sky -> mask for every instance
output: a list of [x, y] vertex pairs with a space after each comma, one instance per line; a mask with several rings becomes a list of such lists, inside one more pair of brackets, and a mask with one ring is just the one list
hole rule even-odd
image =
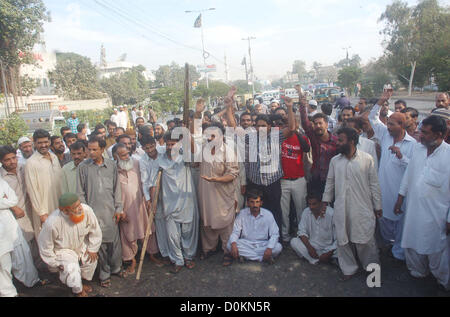
[[[276, 79], [291, 71], [294, 60], [304, 60], [309, 69], [315, 60], [323, 65], [331, 65], [346, 57], [346, 47], [350, 56], [358, 53], [364, 63], [383, 54], [381, 30], [384, 24], [377, 21], [391, 0], [43, 0], [50, 13], [52, 21], [45, 24], [43, 37], [47, 51], [56, 50], [64, 52], [74, 52], [90, 58], [93, 63], [99, 63], [101, 45], [105, 45], [107, 62], [116, 61], [122, 54], [127, 53], [127, 61], [143, 65], [150, 71], [173, 62], [183, 65], [187, 62], [194, 65], [203, 65], [201, 29], [192, 27], [199, 13], [185, 13], [186, 10], [214, 9], [203, 13], [203, 26], [205, 49], [211, 55], [207, 60], [207, 64], [217, 64], [217, 72], [211, 75], [217, 78], [225, 78], [224, 58], [226, 54], [230, 80], [245, 79], [245, 68], [241, 64], [244, 56], [248, 56], [248, 42], [243, 38], [256, 37], [251, 42], [253, 65], [256, 77], [260, 79]], [[417, 0], [406, 0], [411, 5], [417, 4]], [[448, 4], [449, 0], [441, 0], [441, 4]]]

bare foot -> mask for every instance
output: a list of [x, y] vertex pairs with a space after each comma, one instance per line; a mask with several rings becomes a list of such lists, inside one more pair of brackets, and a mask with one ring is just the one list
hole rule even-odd
[[93, 292], [93, 290], [91, 286], [84, 284], [83, 285], [83, 292], [86, 292], [88, 294]]
[[155, 263], [155, 265], [159, 267], [163, 267], [164, 266], [163, 262], [156, 258], [155, 255], [151, 254], [149, 256], [151, 262]]
[[88, 293], [84, 290], [84, 286], [82, 291], [83, 292], [81, 292], [77, 294], [74, 295], [77, 297], [88, 297]]
[[135, 273], [136, 263], [136, 261], [134, 257], [131, 261], [132, 262], [130, 266], [128, 267], [126, 271], [128, 272], [126, 273], [131, 275]]

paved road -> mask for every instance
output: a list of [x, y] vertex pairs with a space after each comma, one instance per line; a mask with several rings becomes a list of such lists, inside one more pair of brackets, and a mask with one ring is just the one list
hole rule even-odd
[[[298, 297], [346, 296], [365, 297], [396, 296], [411, 296], [450, 297], [450, 293], [439, 290], [433, 276], [420, 280], [412, 278], [404, 265], [396, 263], [393, 259], [385, 255], [381, 256], [381, 288], [369, 288], [366, 283], [366, 275], [362, 273], [356, 276], [352, 280], [345, 282], [339, 281], [340, 271], [335, 265], [322, 265], [314, 266], [296, 256], [292, 249], [286, 248], [272, 266], [253, 262], [241, 263], [235, 263], [230, 267], [221, 267], [222, 256], [217, 254], [203, 261], [198, 260], [197, 265], [192, 271], [185, 268], [176, 275], [172, 275], [167, 267], [159, 268], [146, 259], [140, 281], [136, 281], [135, 276], [131, 276], [124, 279], [112, 276], [112, 288], [104, 289], [98, 286], [98, 281], [95, 276], [92, 285], [94, 289], [93, 296], [122, 297], [176, 297], [180, 296], [187, 297], [270, 297], [275, 296]], [[53, 279], [54, 283], [45, 287], [31, 289], [27, 289], [19, 285], [18, 289], [20, 294], [27, 297], [49, 296], [54, 297], [65, 297], [72, 296], [70, 290], [59, 282], [56, 276], [47, 274], [42, 275]]]

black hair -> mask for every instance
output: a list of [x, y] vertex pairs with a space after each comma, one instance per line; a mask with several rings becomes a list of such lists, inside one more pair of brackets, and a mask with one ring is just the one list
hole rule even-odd
[[102, 124], [100, 123], [96, 125], [94, 130], [97, 131], [101, 129], [105, 129], [106, 130], [105, 126]]
[[130, 141], [131, 139], [131, 137], [130, 136], [126, 134], [121, 134], [123, 135], [119, 135], [116, 139], [116, 143], [121, 143], [120, 141], [125, 138], [129, 139]]
[[247, 200], [251, 199], [255, 199], [260, 198], [262, 201], [263, 199], [263, 195], [262, 191], [261, 191], [257, 189], [249, 189], [251, 190], [247, 190], [246, 197]]
[[240, 116], [240, 120], [242, 120], [242, 117], [247, 115], [250, 116], [251, 116], [251, 113], [247, 111], [243, 112]]
[[354, 117], [356, 112], [355, 109], [351, 106], [344, 106], [346, 107], [342, 108], [341, 112], [342, 114], [344, 110], [351, 110]]
[[89, 139], [88, 144], [93, 143], [98, 143], [99, 147], [104, 149], [105, 147], [106, 149], [106, 141], [102, 138], [95, 134], [96, 135], [92, 135]]
[[164, 142], [174, 141], [179, 142], [181, 139], [181, 135], [177, 137], [173, 136], [172, 135], [172, 131], [167, 131], [166, 133], [165, 131], [163, 138], [164, 138]]
[[354, 123], [356, 128], [360, 130], [363, 130], [363, 122], [360, 120], [358, 120], [358, 117], [352, 117], [347, 120], [347, 123]]
[[356, 148], [359, 142], [359, 136], [356, 130], [352, 128], [344, 127], [345, 128], [341, 128], [337, 131], [337, 135], [341, 134], [345, 134], [347, 137], [347, 141], [353, 141]]
[[58, 139], [62, 139], [61, 136], [55, 135], [53, 137], [52, 135], [50, 139], [51, 143], [51, 146], [53, 146], [54, 141]]
[[143, 146], [147, 145], [151, 145], [156, 144], [156, 142], [155, 138], [149, 135], [144, 135], [140, 141], [140, 144]]
[[398, 100], [394, 103], [394, 105], [401, 104], [406, 108], [407, 106], [407, 104], [405, 100], [400, 99]]
[[61, 137], [64, 133], [64, 131], [71, 131], [71, 129], [69, 127], [65, 126], [63, 127], [61, 127], [60, 131]]
[[50, 141], [50, 135], [48, 131], [41, 129], [37, 129], [33, 134], [33, 141], [35, 142], [38, 140], [36, 139], [44, 138], [48, 138]]
[[82, 123], [81, 123], [77, 126], [77, 130], [80, 134], [82, 131], [82, 130], [86, 128], [86, 124]]
[[269, 116], [265, 114], [258, 114], [256, 118], [255, 122], [261, 121], [265, 121], [270, 127], [272, 123], [272, 122]]
[[152, 126], [150, 125], [144, 125], [139, 127], [138, 132], [143, 136], [151, 135], [150, 134]]
[[86, 149], [87, 147], [84, 141], [86, 140], [80, 140], [74, 143], [70, 146], [70, 151], [73, 151], [83, 149], [84, 152], [86, 152]]
[[10, 145], [0, 146], [0, 161], [3, 160], [6, 155], [11, 154], [15, 154], [17, 153], [15, 149], [11, 146]]
[[112, 124], [110, 123], [114, 122], [109, 119], [106, 119], [103, 124], [105, 125], [103, 126], [107, 126]]
[[271, 116], [270, 114], [271, 124], [272, 127], [276, 127], [279, 125], [277, 124], [275, 123], [281, 121], [282, 121], [283, 124], [285, 124], [285, 121], [284, 121], [282, 116], [278, 114], [273, 114]]
[[318, 191], [312, 191], [308, 192], [306, 199], [307, 203], [310, 199], [315, 199], [319, 202], [323, 201], [322, 200], [322, 196], [324, 196]]
[[311, 121], [313, 122], [317, 119], [318, 119], [322, 118], [327, 124], [328, 122], [328, 116], [322, 113], [318, 113], [313, 116]]
[[401, 109], [401, 113], [405, 113], [404, 114], [408, 112], [410, 113], [411, 117], [416, 118], [419, 116], [419, 113], [417, 109], [410, 107], [408, 107], [406, 108], [402, 110]]
[[225, 136], [225, 128], [222, 123], [214, 121], [209, 124], [208, 128], [217, 128], [221, 130], [223, 136]]
[[322, 113], [327, 114], [325, 115], [330, 116], [332, 113], [333, 109], [333, 105], [330, 103], [324, 103], [321, 105], [321, 109]]
[[446, 120], [443, 118], [439, 116], [435, 115], [431, 115], [422, 121], [422, 126], [426, 125], [430, 125], [431, 127], [431, 131], [434, 133], [442, 133], [443, 137], [445, 137], [447, 131], [447, 127]]
[[114, 130], [114, 132], [118, 131], [119, 129], [123, 131], [125, 134], [125, 129], [121, 127], [116, 127]]
[[77, 139], [77, 136], [73, 133], [67, 133], [64, 137], [63, 139], [66, 144], [67, 142], [67, 140], [71, 138], [73, 138]]
[[107, 126], [113, 126], [115, 129], [117, 126], [118, 125], [114, 122], [110, 120], [106, 123], [105, 122], [105, 126], [109, 127]]

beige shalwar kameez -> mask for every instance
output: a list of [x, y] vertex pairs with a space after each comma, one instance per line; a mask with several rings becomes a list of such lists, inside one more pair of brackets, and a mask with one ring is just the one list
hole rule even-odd
[[379, 263], [378, 250], [374, 239], [375, 225], [375, 217], [374, 210], [381, 210], [381, 196], [377, 173], [373, 159], [370, 155], [357, 149], [355, 154], [350, 160], [342, 154], [337, 155], [331, 160], [324, 194], [323, 201], [330, 203], [335, 196], [334, 211], [334, 221], [338, 245], [337, 249], [339, 264], [344, 275], [354, 275], [358, 269], [356, 254], [365, 270], [370, 263]]
[[235, 179], [229, 183], [214, 182], [210, 182], [200, 177], [198, 190], [199, 196], [199, 206], [202, 223], [201, 228], [201, 237], [203, 252], [206, 253], [215, 249], [220, 236], [222, 243], [222, 249], [227, 252], [226, 246], [233, 229], [233, 224], [237, 210], [237, 188], [235, 180], [239, 175], [239, 166], [236, 160], [232, 162], [226, 162], [226, 152], [225, 147], [223, 144], [220, 149], [216, 150], [215, 157], [218, 161], [208, 162], [204, 159], [201, 164], [200, 169], [200, 175], [210, 177], [221, 177], [226, 175], [230, 175]]
[[25, 180], [27, 191], [31, 201], [32, 207], [32, 221], [36, 239], [39, 235], [42, 226], [41, 225], [40, 216], [49, 215], [58, 208], [58, 200], [62, 193], [62, 170], [58, 158], [52, 153], [50, 153], [51, 160], [47, 159], [43, 155], [36, 151], [27, 161], [25, 168]]
[[[120, 222], [120, 234], [122, 246], [122, 257], [124, 261], [130, 261], [135, 258], [138, 250], [137, 240], [141, 240], [145, 238], [145, 234], [148, 223], [148, 217], [145, 198], [143, 193], [140, 173], [139, 162], [134, 160], [133, 163], [133, 168], [129, 171], [118, 168], [119, 180], [122, 192], [122, 200], [127, 220]], [[152, 233], [148, 242], [147, 253], [154, 254], [158, 253], [158, 249], [155, 232], [155, 225], [153, 221], [151, 231]]]

